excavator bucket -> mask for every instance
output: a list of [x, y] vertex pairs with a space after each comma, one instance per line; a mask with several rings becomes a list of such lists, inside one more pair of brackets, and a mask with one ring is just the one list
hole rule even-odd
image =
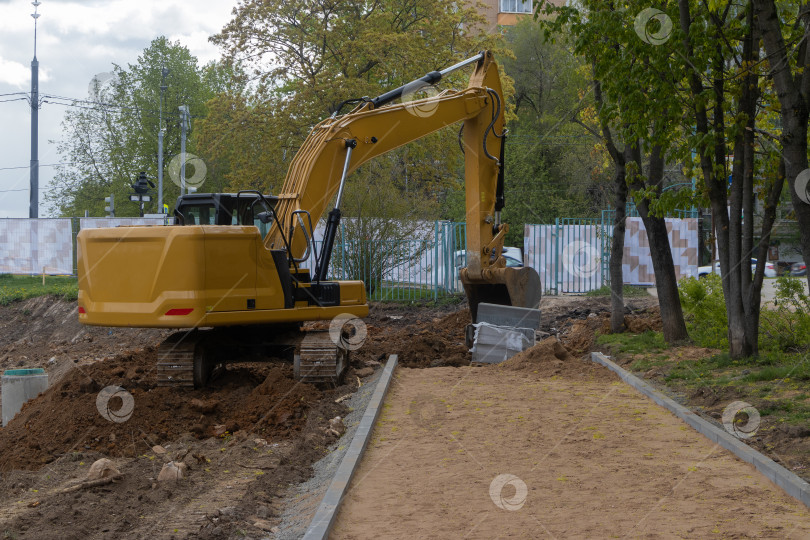
[[538, 308], [542, 293], [540, 277], [534, 269], [529, 267], [517, 268], [510, 267], [508, 268], [491, 268], [486, 270], [481, 278], [471, 278], [465, 268], [460, 271], [460, 279], [464, 287], [465, 293], [468, 299], [473, 323], [478, 322], [478, 304], [485, 303], [514, 306], [534, 309]]

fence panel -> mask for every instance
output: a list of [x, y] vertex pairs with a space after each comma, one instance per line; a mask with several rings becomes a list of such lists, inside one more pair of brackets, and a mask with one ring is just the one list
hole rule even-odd
[[[415, 300], [434, 299], [463, 291], [458, 278], [458, 271], [466, 258], [466, 229], [464, 223], [438, 221], [424, 224], [422, 235], [424, 240], [360, 240], [348, 237], [343, 222], [335, 243], [327, 275], [329, 280], [362, 280], [366, 285], [368, 298], [372, 300]], [[314, 233], [315, 252], [321, 254], [324, 227], [319, 224]], [[300, 266], [313, 272], [316, 264], [313, 256]]]
[[0, 222], [0, 273], [25, 274], [73, 274], [73, 249], [72, 222], [70, 218], [50, 219], [37, 219], [3, 218]]
[[553, 225], [525, 225], [524, 250], [526, 263], [537, 271], [540, 276], [543, 290], [552, 294], [569, 293], [581, 293], [600, 288], [604, 285], [603, 262], [605, 237], [601, 220], [597, 218], [558, 218]]

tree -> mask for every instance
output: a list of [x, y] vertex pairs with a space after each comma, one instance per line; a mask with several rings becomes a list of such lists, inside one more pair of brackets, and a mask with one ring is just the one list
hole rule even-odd
[[[679, 109], [671, 83], [670, 57], [666, 50], [655, 47], [635, 34], [629, 12], [637, 6], [640, 12], [642, 2], [630, 2], [620, 10], [611, 2], [583, 0], [579, 7], [558, 7], [546, 1], [540, 2], [539, 9], [553, 18], [541, 23], [554, 36], [572, 35], [578, 52], [591, 64], [594, 78], [604, 99], [599, 114], [604, 137], [606, 126], [615, 133], [604, 138], [617, 170], [615, 182], [626, 181], [644, 223], [650, 246], [665, 340], [670, 343], [688, 338], [679, 299], [676, 278], [663, 212], [657, 206], [663, 187], [664, 165], [673, 152], [680, 122]], [[615, 295], [613, 305], [613, 326], [618, 329], [619, 309], [624, 299]], [[620, 275], [618, 254], [611, 259], [611, 277]], [[623, 233], [621, 222], [614, 225], [614, 236]], [[619, 186], [617, 207], [623, 197]], [[624, 151], [617, 150], [618, 143], [623, 143]], [[621, 285], [613, 283], [614, 290]]]
[[343, 276], [363, 281], [369, 294], [374, 295], [381, 286], [386, 274], [397, 268], [407, 268], [418, 263], [429, 246], [434, 234], [432, 225], [426, 228], [436, 211], [436, 201], [417, 193], [403, 193], [393, 184], [377, 173], [378, 165], [374, 162], [370, 162], [353, 176], [347, 186], [343, 208], [350, 219], [344, 220], [339, 241], [342, 248], [342, 255], [332, 259], [332, 268]]
[[[601, 188], [604, 178], [601, 165], [605, 161], [604, 151], [594, 145], [595, 138], [579, 124], [570, 121], [591, 105], [590, 100], [582, 99], [587, 93], [589, 81], [586, 62], [572, 51], [569, 43], [552, 43], [545, 40], [542, 27], [530, 18], [522, 18], [516, 26], [504, 30], [510, 54], [503, 57], [501, 62], [502, 72], [514, 81], [514, 94], [510, 100], [514, 114], [509, 120], [505, 159], [505, 206], [502, 220], [511, 226], [506, 236], [506, 245], [523, 246], [524, 224], [552, 223], [559, 216], [594, 217], [605, 206]], [[449, 219], [463, 221], [465, 214], [463, 190], [448, 193], [442, 215]]]
[[[207, 102], [216, 92], [227, 90], [237, 78], [229, 66], [217, 64], [200, 67], [187, 48], [160, 36], [146, 48], [135, 63], [124, 68], [115, 64], [109, 81], [95, 81], [88, 101], [74, 102], [74, 107], [66, 112], [63, 122], [64, 136], [58, 147], [63, 161], [70, 164], [59, 169], [55, 178], [55, 190], [47, 197], [52, 212], [61, 215], [83, 215], [86, 209], [93, 215], [104, 215], [104, 198], [114, 193], [116, 204], [116, 215], [139, 215], [138, 203], [129, 202], [130, 185], [142, 170], [153, 180], [157, 178], [157, 133], [160, 128], [165, 128], [164, 149], [164, 200], [171, 207], [180, 190], [167, 172], [171, 159], [180, 154], [179, 105], [188, 105], [193, 118], [205, 116]], [[203, 189], [220, 191], [224, 182], [215, 164], [207, 168], [206, 182]], [[163, 101], [163, 123], [161, 127], [159, 114], [163, 66], [169, 70], [165, 80], [166, 88]], [[187, 152], [197, 152], [193, 139], [188, 143]], [[193, 166], [188, 166], [187, 177], [195, 174]]]
[[790, 195], [801, 234], [801, 247], [805, 262], [810, 260], [810, 205], [806, 196], [801, 195], [796, 191], [801, 187], [797, 179], [808, 167], [807, 127], [810, 116], [810, 41], [810, 2], [780, 3], [781, 18], [774, 0], [754, 0], [753, 4], [759, 29], [767, 56], [767, 60], [780, 106], [782, 127], [780, 139], [783, 156], [784, 176], [790, 189]]
[[[764, 107], [759, 106], [760, 91], [759, 31], [754, 22], [754, 5], [749, 1], [741, 3], [715, 2], [709, 7], [702, 3], [678, 0], [681, 56], [688, 67], [686, 77], [690, 112], [693, 116], [694, 134], [685, 138], [695, 151], [713, 213], [728, 322], [729, 353], [734, 359], [758, 354], [760, 294], [770, 236], [784, 180], [783, 164], [768, 148], [760, 149], [765, 159], [756, 159], [758, 127], [760, 112], [773, 96], [763, 96]], [[759, 243], [754, 244], [755, 186], [758, 171], [761, 172], [761, 192], [766, 202]], [[758, 265], [752, 278], [750, 271], [750, 256], [757, 250]], [[728, 159], [728, 141], [732, 141], [732, 163]], [[729, 190], [729, 165], [733, 166]]]
[[[365, 96], [372, 97], [498, 44], [500, 37], [468, 31], [484, 21], [474, 8], [465, 3], [446, 0], [382, 0], [371, 4], [357, 0], [339, 0], [330, 3], [272, 0], [243, 0], [235, 7], [233, 20], [212, 40], [222, 46], [228, 59], [247, 68], [256, 82], [249, 93], [221, 95], [211, 103], [212, 116], [206, 121], [199, 139], [202, 148], [228, 161], [231, 167], [227, 177], [233, 187], [248, 186], [278, 191], [288, 164], [313, 125], [333, 113], [344, 113]], [[387, 167], [380, 174], [395, 180], [400, 189], [417, 190], [436, 196], [458, 186], [461, 156], [456, 139], [457, 130], [448, 129], [378, 158]], [[466, 73], [457, 73], [441, 83], [443, 87], [466, 84]], [[421, 98], [423, 92], [405, 98]], [[232, 138], [240, 144], [230, 145]], [[428, 87], [427, 94], [437, 91]]]

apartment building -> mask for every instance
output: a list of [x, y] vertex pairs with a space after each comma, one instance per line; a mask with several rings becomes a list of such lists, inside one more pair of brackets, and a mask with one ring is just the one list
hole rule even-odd
[[[481, 0], [484, 5], [483, 13], [487, 19], [490, 32], [499, 26], [511, 26], [516, 24], [519, 17], [528, 16], [532, 15], [534, 7], [532, 0]], [[551, 0], [555, 5], [563, 5], [566, 0]]]

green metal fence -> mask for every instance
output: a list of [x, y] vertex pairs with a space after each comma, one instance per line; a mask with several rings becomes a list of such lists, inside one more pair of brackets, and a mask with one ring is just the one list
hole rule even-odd
[[[369, 300], [386, 301], [435, 300], [464, 291], [458, 279], [458, 271], [466, 262], [466, 227], [464, 223], [437, 221], [426, 224], [418, 240], [388, 240], [351, 238], [343, 225], [335, 242], [327, 277], [334, 280], [360, 280], [364, 282]], [[304, 268], [314, 269], [315, 261], [311, 259], [303, 264]], [[323, 240], [315, 240], [315, 252], [320, 253]], [[316, 237], [321, 235], [316, 230]]]

